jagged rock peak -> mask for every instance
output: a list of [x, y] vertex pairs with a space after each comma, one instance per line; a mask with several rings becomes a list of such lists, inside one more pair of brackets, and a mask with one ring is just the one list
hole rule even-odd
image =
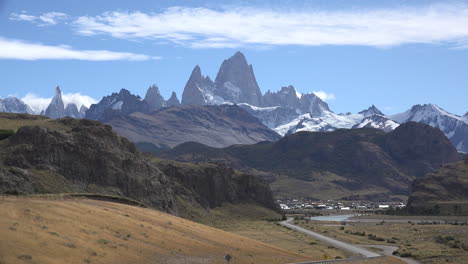
[[8, 98], [4, 99], [0, 99], [0, 112], [22, 113], [34, 114], [33, 113], [34, 111], [25, 103], [20, 99], [18, 98], [9, 96]]
[[187, 105], [206, 105], [207, 101], [205, 97], [208, 92], [212, 89], [213, 83], [209, 77], [205, 77], [202, 75], [200, 67], [196, 65], [191, 74], [189, 79], [186, 84], [182, 96], [182, 104]]
[[51, 118], [61, 118], [65, 116], [65, 109], [64, 104], [62, 98], [62, 94], [59, 86], [58, 85], [55, 89], [55, 94], [51, 102], [47, 108], [45, 112], [45, 115]]
[[83, 104], [80, 108], [79, 112], [81, 113], [85, 113], [89, 108], [84, 105]]
[[89, 108], [84, 105], [82, 105], [79, 110], [80, 118], [84, 118], [86, 114], [86, 113]]
[[287, 107], [295, 109], [299, 107], [300, 103], [300, 99], [302, 95], [298, 93], [294, 87], [294, 86], [290, 85], [288, 86], [282, 87], [280, 91], [276, 92], [272, 92], [268, 91], [263, 97], [263, 104], [268, 107], [277, 106]]
[[82, 118], [79, 112], [77, 107], [74, 103], [69, 103], [65, 109], [65, 116], [71, 117], [74, 118]]
[[151, 110], [145, 100], [141, 100], [139, 96], [131, 94], [127, 89], [121, 89], [119, 93], [112, 93], [111, 95], [103, 97], [99, 103], [91, 105], [90, 109], [86, 111], [85, 119], [90, 119], [102, 121], [106, 121], [118, 116], [123, 115], [127, 115], [134, 112], [138, 112], [147, 113]]
[[144, 99], [152, 110], [161, 108], [161, 107], [165, 106], [165, 101], [161, 94], [160, 93], [159, 89], [154, 83], [153, 85], [149, 87], [145, 96], [145, 99]]
[[373, 105], [372, 106], [358, 113], [361, 114], [367, 117], [367, 116], [378, 115], [382, 115], [382, 116], [384, 115], [378, 108]]
[[216, 77], [215, 82], [215, 94], [227, 101], [234, 103], [245, 103], [256, 106], [262, 106], [263, 104], [262, 95], [254, 74], [252, 65], [249, 65], [244, 55], [240, 52], [236, 52], [233, 56], [226, 60], [224, 60]]
[[177, 97], [176, 93], [173, 91], [170, 98], [167, 100], [166, 105], [168, 107], [176, 106], [180, 105], [180, 102], [178, 98]]

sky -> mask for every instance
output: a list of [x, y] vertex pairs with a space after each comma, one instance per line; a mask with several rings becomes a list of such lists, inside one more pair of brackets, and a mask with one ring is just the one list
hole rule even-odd
[[203, 74], [215, 79], [220, 63], [240, 50], [253, 66], [257, 81], [262, 92], [279, 90], [282, 86], [293, 85], [301, 93], [314, 92], [324, 99], [335, 113], [357, 112], [374, 104], [387, 115], [405, 111], [415, 104], [433, 103], [452, 113], [463, 115], [468, 111], [468, 1], [391, 0], [383, 1], [366, 0], [214, 1], [187, 0], [127, 1], [0, 0], [0, 97], [15, 96], [21, 98], [37, 110], [46, 107], [54, 93], [54, 88], [60, 84], [66, 102], [89, 105], [123, 88], [143, 97], [148, 87], [156, 83], [166, 100], [174, 90], [180, 99], [184, 87], [195, 65], [200, 65]]

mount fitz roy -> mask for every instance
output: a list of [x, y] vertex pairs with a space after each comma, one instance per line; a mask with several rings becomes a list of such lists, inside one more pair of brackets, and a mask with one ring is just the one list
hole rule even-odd
[[[184, 88], [180, 102], [174, 91], [168, 100], [164, 99], [156, 85], [149, 87], [144, 99], [123, 89], [119, 92], [105, 97], [97, 104], [91, 106], [89, 110], [84, 107], [78, 110], [75, 104], [63, 105], [60, 88], [56, 87], [56, 93], [49, 106], [41, 114], [54, 118], [69, 117], [94, 119], [106, 122], [121, 116], [126, 116], [136, 112], [147, 114], [160, 109], [182, 105], [192, 105], [199, 106], [212, 105], [235, 104], [259, 120], [267, 127], [282, 136], [301, 131], [314, 131], [327, 132], [342, 128], [346, 129], [368, 127], [381, 129], [386, 132], [392, 131], [402, 123], [413, 121], [427, 124], [440, 129], [450, 140], [459, 151], [468, 153], [468, 112], [463, 116], [452, 114], [433, 104], [416, 105], [406, 112], [390, 116], [386, 115], [374, 106], [354, 114], [336, 114], [329, 108], [328, 104], [313, 93], [301, 94], [292, 85], [286, 86], [275, 92], [268, 90], [263, 96], [255, 77], [253, 66], [248, 63], [244, 55], [240, 52], [236, 52], [231, 58], [223, 61], [214, 81], [208, 76], [204, 76], [200, 67], [195, 66]], [[7, 112], [33, 113], [32, 109], [19, 99], [10, 97], [6, 99], [0, 99], [0, 111]], [[186, 112], [189, 108], [185, 108], [179, 115]], [[201, 112], [202, 107], [195, 110]]]

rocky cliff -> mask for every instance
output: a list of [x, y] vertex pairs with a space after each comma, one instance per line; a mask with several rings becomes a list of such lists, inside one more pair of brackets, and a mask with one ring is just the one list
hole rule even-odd
[[388, 199], [393, 195], [408, 195], [411, 182], [416, 178], [435, 170], [443, 163], [457, 161], [459, 157], [456, 150], [439, 130], [420, 123], [405, 123], [391, 133], [386, 133], [380, 130], [371, 128], [353, 129], [342, 129], [331, 132], [299, 132], [285, 137], [276, 142], [264, 142], [253, 145], [240, 145], [219, 149], [211, 148], [191, 143], [183, 144], [160, 155], [182, 161], [206, 161], [220, 162], [235, 168], [248, 170], [253, 169], [275, 175], [271, 180], [273, 191], [283, 196], [303, 196], [321, 199]]
[[93, 192], [120, 195], [142, 201], [165, 211], [176, 212], [174, 201], [174, 195], [168, 178], [153, 164], [144, 158], [130, 141], [114, 133], [110, 127], [94, 121], [86, 120], [78, 120], [66, 118], [56, 121], [71, 129], [67, 131], [52, 130], [44, 126], [26, 126], [19, 128], [15, 135], [2, 142], [0, 165], [2, 163], [0, 187], [1, 193], [42, 193], [65, 192]]
[[225, 203], [254, 203], [277, 211], [277, 208], [268, 185], [259, 177], [240, 173], [220, 165], [200, 164], [184, 164], [158, 160], [158, 162], [139, 152], [133, 143], [123, 137], [116, 134], [109, 125], [105, 125], [97, 121], [70, 118], [56, 119], [20, 114], [1, 114], [0, 119], [1, 129], [16, 129], [18, 124], [32, 124], [19, 127], [14, 135], [1, 138], [0, 143], [0, 194], [59, 193], [93, 193], [123, 196], [137, 200], [158, 209], [183, 216], [187, 216], [189, 210], [203, 210], [220, 206]]
[[120, 93], [114, 93], [108, 96], [103, 97], [101, 101], [97, 104], [91, 105], [90, 109], [86, 111], [85, 118], [90, 119], [102, 121], [106, 121], [119, 116], [124, 116], [136, 112], [148, 113], [150, 111], [150, 107], [146, 101], [141, 99], [140, 97], [132, 94], [127, 90], [121, 89]]
[[444, 165], [436, 171], [414, 181], [411, 194], [408, 201], [407, 208], [410, 213], [421, 214], [431, 214], [468, 215], [468, 155], [466, 155], [463, 160], [458, 162]]

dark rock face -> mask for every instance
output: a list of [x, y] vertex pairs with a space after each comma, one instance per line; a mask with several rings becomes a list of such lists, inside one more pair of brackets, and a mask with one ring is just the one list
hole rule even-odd
[[163, 97], [161, 95], [159, 89], [156, 85], [152, 85], [147, 91], [147, 92], [144, 99], [147, 103], [150, 109], [151, 110], [155, 110], [165, 106], [165, 101]]
[[[182, 161], [215, 162], [221, 162], [234, 168], [247, 170], [251, 169], [283, 175], [292, 179], [302, 181], [305, 186], [311, 182], [315, 185], [324, 184], [319, 190], [333, 190], [344, 195], [359, 192], [366, 194], [378, 188], [382, 197], [395, 194], [408, 196], [410, 183], [416, 178], [436, 169], [441, 164], [458, 160], [458, 153], [445, 136], [438, 130], [426, 125], [417, 123], [406, 123], [393, 132], [387, 133], [377, 129], [369, 128], [345, 130], [341, 129], [330, 132], [299, 132], [285, 137], [276, 142], [264, 142], [248, 146], [239, 145], [220, 149], [198, 146], [191, 144], [183, 144], [165, 152], [161, 156]], [[272, 185], [278, 188], [288, 188], [288, 185], [281, 185], [284, 180]], [[328, 182], [324, 175], [332, 175], [337, 179]], [[320, 193], [308, 194], [320, 197]], [[295, 195], [294, 190], [289, 195]]]
[[468, 200], [468, 156], [464, 156], [464, 160], [454, 163], [444, 165], [436, 171], [414, 181], [412, 188], [412, 192], [408, 200], [407, 208], [410, 213], [421, 214], [435, 214], [464, 215], [468, 214], [468, 207], [465, 205]]
[[107, 121], [117, 132], [136, 143], [150, 143], [159, 148], [165, 148], [172, 147], [185, 142], [193, 141], [216, 147], [223, 147], [235, 144], [252, 144], [261, 141], [273, 141], [279, 139], [279, 135], [266, 127], [261, 122], [239, 107], [235, 105], [205, 106], [186, 105], [177, 107], [165, 108], [159, 110], [148, 114], [138, 113], [134, 113], [128, 116], [119, 116]]
[[213, 83], [209, 77], [202, 76], [200, 67], [197, 65], [192, 72], [190, 77], [184, 89], [182, 96], [182, 104], [187, 105], [207, 105], [207, 99], [205, 98], [207, 91], [213, 90]]
[[41, 116], [1, 113], [0, 119], [21, 119], [24, 123], [44, 120], [41, 126], [23, 126], [16, 133], [0, 140], [0, 194], [59, 193], [86, 193], [122, 196], [128, 197], [158, 209], [184, 217], [193, 218], [193, 212], [202, 210], [203, 215], [208, 212], [203, 209], [218, 207], [226, 203], [254, 203], [278, 211], [269, 186], [260, 177], [241, 173], [220, 165], [180, 163], [161, 159], [153, 159], [140, 153], [133, 143], [113, 132], [110, 126], [92, 120], [67, 118], [52, 120]]
[[59, 86], [57, 86], [55, 90], [55, 95], [52, 100], [45, 112], [45, 115], [51, 118], [61, 118], [65, 116], [65, 112], [64, 103], [63, 103], [61, 91]]
[[279, 106], [280, 106], [293, 109], [299, 108], [300, 104], [300, 99], [297, 94], [297, 92], [293, 86], [291, 85], [290, 85], [286, 87], [282, 87], [280, 91], [276, 92], [272, 92], [268, 91], [265, 94], [263, 98], [264, 106], [268, 107]]
[[147, 203], [168, 212], [176, 212], [173, 193], [169, 180], [161, 171], [138, 152], [133, 144], [124, 138], [115, 134], [110, 127], [93, 121], [86, 120], [63, 119], [58, 121], [73, 128], [67, 132], [52, 131], [45, 127], [35, 126], [28, 126], [20, 128], [14, 136], [10, 137], [0, 157], [1, 164], [12, 168], [0, 171], [0, 186], [2, 194], [15, 191], [21, 193], [50, 192], [55, 190], [49, 187], [62, 183], [61, 191], [88, 192], [97, 192], [127, 196]]
[[78, 110], [77, 106], [73, 103], [70, 104], [69, 103], [65, 109], [65, 113], [64, 115], [68, 117], [75, 118], [81, 118], [81, 115], [79, 111]]
[[455, 147], [461, 152], [468, 153], [468, 119], [449, 113], [436, 105], [432, 104], [425, 104], [423, 105], [415, 105], [409, 110], [405, 112], [391, 116], [392, 119], [401, 123], [408, 122], [418, 122], [430, 125], [439, 129], [447, 136]]
[[117, 116], [127, 115], [136, 112], [148, 113], [151, 110], [146, 101], [142, 100], [139, 96], [132, 95], [128, 90], [122, 89], [119, 93], [113, 93], [112, 95], [104, 97], [98, 104], [91, 105], [90, 109], [86, 111], [85, 118], [90, 119], [102, 121], [106, 121], [111, 119]]
[[168, 107], [179, 106], [181, 104], [175, 92], [172, 92], [171, 97], [167, 100], [166, 105]]
[[367, 109], [364, 110], [358, 113], [364, 115], [366, 117], [374, 115], [379, 115], [384, 116], [384, 115], [378, 108], [373, 105]]
[[196, 166], [191, 165], [187, 166], [177, 164], [168, 163], [164, 164], [158, 164], [162, 171], [171, 178], [174, 179], [191, 191], [194, 195], [196, 202], [206, 208], [213, 208], [218, 207], [225, 203], [254, 202], [272, 210], [279, 211], [278, 205], [274, 202], [274, 198], [268, 184], [260, 177], [242, 173], [237, 173], [232, 169], [221, 165], [209, 164], [200, 164]]
[[385, 149], [391, 156], [410, 170], [411, 174], [419, 175], [421, 176], [436, 169], [442, 164], [456, 161], [460, 158], [456, 149], [440, 130], [424, 124], [413, 122], [409, 122], [399, 126], [391, 133], [389, 133], [385, 143]]
[[262, 98], [262, 94], [255, 78], [252, 65], [248, 65], [246, 58], [241, 52], [236, 52], [232, 57], [224, 61], [223, 62], [217, 75], [215, 81], [215, 93], [223, 98], [227, 101], [234, 103], [245, 103], [256, 106], [263, 106]]

